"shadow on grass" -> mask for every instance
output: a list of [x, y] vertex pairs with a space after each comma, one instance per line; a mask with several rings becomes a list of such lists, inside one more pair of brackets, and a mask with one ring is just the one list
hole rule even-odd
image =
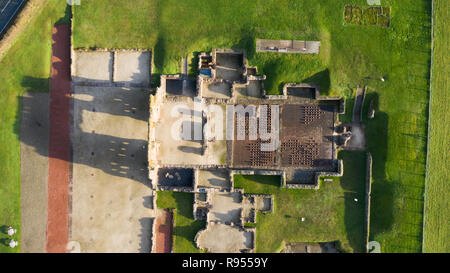
[[245, 193], [262, 194], [271, 194], [276, 191], [280, 190], [281, 184], [281, 177], [276, 175], [271, 176], [267, 175], [234, 175], [234, 187], [239, 188], [244, 188]]
[[[48, 93], [50, 86], [50, 78], [37, 78], [29, 76], [22, 77], [21, 85], [25, 88], [24, 92], [30, 92], [31, 94], [34, 92], [41, 92]], [[16, 119], [14, 123], [13, 131], [19, 138], [22, 142], [22, 136], [20, 135], [21, 127], [21, 120], [23, 119], [22, 115], [23, 105], [23, 101], [25, 98], [22, 96], [18, 96], [18, 108], [17, 106], [18, 111], [16, 115]], [[30, 105], [38, 106], [38, 101], [33, 97], [26, 99], [31, 101]], [[40, 117], [33, 117], [39, 125], [40, 122]], [[30, 116], [32, 115], [33, 111], [27, 111], [26, 113]], [[41, 151], [43, 155], [48, 155], [46, 151]], [[38, 149], [38, 147], [35, 148]]]
[[26, 92], [49, 92], [50, 84], [50, 79], [48, 78], [38, 78], [29, 76], [25, 76], [24, 78], [23, 76], [21, 83], [22, 87], [26, 88]]
[[377, 93], [375, 92], [367, 92], [365, 98], [364, 103], [362, 111], [362, 122], [367, 125], [370, 120], [368, 117], [369, 107], [370, 109], [370, 105], [372, 102], [375, 111], [379, 110], [378, 109], [379, 101], [379, 97]]
[[176, 251], [179, 252], [184, 253], [188, 253], [194, 250], [196, 250], [200, 251], [201, 250], [197, 248], [195, 241], [195, 237], [199, 231], [205, 228], [206, 226], [206, 222], [204, 221], [194, 221], [189, 225], [179, 226], [175, 225], [173, 235], [182, 238], [186, 239], [190, 243], [190, 247], [184, 245], [180, 246], [181, 243], [176, 243], [173, 245], [177, 248]]
[[158, 36], [157, 41], [154, 47], [154, 56], [153, 54], [155, 68], [159, 71], [162, 71], [164, 68], [165, 64], [166, 52], [166, 44], [164, 38], [160, 36]]
[[303, 80], [302, 82], [305, 83], [314, 83], [319, 85], [320, 87], [320, 91], [321, 95], [325, 95], [326, 97], [329, 93], [330, 89], [330, 73], [328, 68], [324, 70], [317, 73], [310, 77]]
[[[180, 250], [180, 245], [176, 243], [173, 246], [177, 248], [177, 252], [189, 252], [197, 248], [195, 244], [195, 237], [198, 232], [206, 226], [206, 222], [199, 220], [194, 220], [193, 215], [194, 193], [188, 193], [174, 192], [172, 196], [173, 196], [175, 203], [175, 216], [174, 231], [173, 235], [179, 237], [184, 238], [189, 241], [192, 245], [192, 249], [186, 248], [186, 250], [184, 245]], [[184, 222], [180, 221], [180, 216], [188, 218], [188, 221]]]
[[[260, 67], [257, 68], [262, 70], [258, 73], [266, 76], [266, 80], [264, 82], [264, 89], [270, 94], [280, 94], [282, 93], [282, 89], [283, 83], [278, 86], [276, 86], [276, 85], [280, 71], [283, 71], [283, 68], [279, 60], [275, 59], [270, 59], [270, 60], [266, 62]], [[277, 91], [278, 92], [274, 92], [275, 86]]]
[[[373, 240], [376, 235], [391, 229], [394, 220], [393, 215], [394, 183], [386, 177], [386, 166], [388, 143], [388, 126], [389, 118], [387, 114], [383, 112], [378, 112], [378, 102], [379, 98], [377, 93], [372, 92], [367, 95], [363, 109], [363, 120], [366, 126], [366, 135], [368, 146], [368, 150], [372, 155], [373, 159], [371, 205], [370, 234], [370, 240]], [[360, 252], [364, 251], [364, 247], [363, 228], [364, 224], [365, 186], [365, 179], [366, 163], [365, 152], [355, 152], [343, 151], [338, 154], [344, 161], [344, 174], [341, 180], [341, 185], [344, 190], [350, 191], [345, 193], [345, 222], [348, 232], [348, 239], [352, 247], [356, 250]], [[375, 119], [368, 119], [367, 116], [369, 105], [372, 99], [375, 111]], [[354, 198], [360, 200], [355, 203]], [[355, 209], [356, 204], [359, 208]]]
[[153, 63], [155, 68], [152, 72], [151, 77], [151, 86], [152, 88], [156, 88], [160, 86], [160, 78], [163, 73], [164, 69], [167, 63], [167, 60], [166, 43], [164, 39], [160, 34], [158, 37], [155, 45], [152, 52], [153, 59]]
[[253, 31], [249, 31], [241, 36], [244, 37], [236, 44], [231, 47], [234, 50], [245, 50], [247, 60], [251, 60], [254, 56], [256, 43], [255, 42], [255, 37], [252, 35]]
[[177, 210], [177, 214], [183, 216], [187, 218], [193, 219], [193, 213], [194, 195], [195, 194], [191, 193], [174, 192], [173, 196], [175, 200], [175, 207]]
[[[138, 139], [124, 138], [93, 132], [85, 132], [80, 128], [83, 121], [82, 112], [101, 112], [116, 116], [122, 116], [144, 121], [148, 119], [148, 101], [146, 92], [124, 92], [117, 92], [112, 98], [106, 100], [102, 97], [93, 96], [93, 100], [88, 102], [71, 97], [71, 107], [76, 106], [79, 111], [73, 111], [71, 118], [74, 131], [86, 146], [80, 150], [76, 146], [72, 147], [78, 156], [72, 156], [71, 162], [80, 164], [101, 170], [106, 173], [119, 177], [125, 177], [149, 186], [147, 171], [147, 141]], [[14, 131], [19, 137], [20, 141], [32, 147], [41, 155], [66, 160], [66, 156], [59, 153], [49, 153], [47, 145], [42, 145], [45, 134], [49, 133], [49, 119], [50, 107], [50, 97], [44, 102], [43, 97], [35, 91], [48, 93], [49, 79], [45, 78], [36, 78], [27, 76], [22, 79], [22, 85], [29, 94], [19, 97], [17, 118], [14, 124]], [[21, 120], [27, 121], [28, 127], [26, 134], [21, 134]], [[93, 95], [80, 89], [77, 94], [84, 92], [88, 95]], [[85, 151], [87, 147], [92, 151]], [[80, 145], [75, 142], [71, 145]], [[122, 151], [119, 156], [117, 151]]]
[[200, 52], [196, 51], [194, 51], [189, 64], [189, 68], [188, 75], [193, 78], [198, 76], [199, 74], [199, 70], [198, 66], [199, 62], [199, 56]]
[[[365, 178], [366, 164], [365, 152], [347, 151], [341, 151], [339, 154], [339, 158], [344, 160], [344, 173], [340, 180], [341, 186], [344, 190], [345, 209], [344, 214], [344, 221], [347, 233], [347, 238], [351, 247], [353, 248], [355, 252], [364, 252], [365, 247], [364, 244], [364, 229], [365, 201], [364, 197], [365, 189]], [[358, 202], [353, 201], [357, 198]]]
[[7, 234], [9, 226], [5, 225], [1, 225], [0, 228], [0, 233]]
[[370, 234], [369, 239], [373, 240], [376, 235], [391, 229], [394, 220], [393, 211], [394, 187], [395, 183], [386, 177], [386, 166], [388, 146], [388, 126], [389, 118], [387, 114], [383, 112], [378, 112], [378, 95], [375, 93], [370, 94], [370, 98], [374, 100], [375, 111], [376, 110], [374, 119], [367, 121], [366, 131], [368, 143], [368, 149], [373, 158], [373, 166], [371, 204]]
[[71, 5], [66, 5], [64, 17], [61, 17], [57, 22], [56, 20], [55, 25], [66, 24], [70, 24], [70, 21], [72, 17], [72, 10]]

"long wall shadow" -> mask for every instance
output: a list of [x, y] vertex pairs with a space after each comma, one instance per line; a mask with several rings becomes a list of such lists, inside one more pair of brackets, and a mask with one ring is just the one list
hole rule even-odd
[[[365, 212], [364, 208], [365, 202], [364, 198], [365, 188], [365, 172], [366, 168], [365, 159], [365, 152], [357, 151], [341, 151], [339, 154], [339, 158], [344, 160], [344, 173], [340, 180], [341, 187], [345, 190], [344, 197], [345, 202], [344, 221], [347, 233], [347, 238], [351, 247], [357, 252], [364, 252], [365, 248], [364, 241], [364, 218]], [[357, 198], [358, 202], [353, 201]]]
[[310, 77], [303, 80], [302, 82], [307, 83], [315, 83], [319, 85], [320, 87], [320, 91], [321, 95], [325, 95], [325, 96], [329, 95], [330, 87], [330, 72], [328, 68], [315, 74]]
[[[152, 86], [155, 87], [160, 86], [160, 76], [162, 71], [163, 71], [166, 61], [167, 54], [166, 53], [166, 49], [165, 42], [164, 38], [160, 35], [159, 34], [155, 45], [153, 50], [154, 54], [153, 61], [157, 73], [153, 74], [152, 75]], [[154, 71], [151, 72], [154, 73]]]
[[375, 110], [376, 110], [374, 119], [367, 120], [367, 111], [363, 111], [363, 119], [366, 124], [366, 131], [368, 151], [370, 152], [373, 158], [373, 162], [371, 204], [371, 208], [370, 231], [369, 240], [373, 240], [376, 235], [388, 230], [392, 228], [394, 218], [393, 213], [394, 187], [396, 183], [389, 180], [386, 176], [386, 166], [388, 146], [388, 129], [389, 117], [387, 113], [378, 111], [378, 94], [372, 92], [367, 95], [366, 100], [366, 106], [373, 100]]
[[[193, 219], [193, 214], [192, 205], [194, 202], [194, 194], [190, 193], [176, 193], [174, 195], [177, 205], [176, 215], [175, 218], [181, 216], [189, 219]], [[196, 220], [189, 225], [181, 226], [174, 224], [174, 233], [173, 235], [177, 236], [182, 237], [190, 241], [196, 249], [195, 241], [194, 239], [197, 233], [206, 226], [206, 221]]]
[[[143, 121], [147, 121], [149, 113], [148, 98], [148, 91], [143, 90], [141, 94], [134, 91], [127, 91], [125, 87], [123, 92], [115, 92], [107, 95], [103, 94], [98, 96], [93, 92], [88, 92], [87, 89], [78, 89], [77, 95], [86, 95], [86, 101], [74, 98], [72, 98], [72, 105], [76, 105], [78, 111], [72, 111], [73, 115], [72, 119], [73, 123], [72, 134], [72, 143], [78, 145], [72, 153], [77, 153], [77, 156], [72, 156], [72, 162], [89, 166], [98, 169], [115, 176], [128, 178], [150, 186], [148, 178], [147, 151], [148, 144], [147, 140], [124, 138], [101, 134], [96, 133], [95, 130], [88, 132], [84, 132], [80, 126], [84, 122], [81, 114], [86, 111], [93, 112], [99, 112], [117, 116], [123, 116], [132, 118]], [[35, 119], [39, 122], [38, 117], [33, 117], [33, 113], [40, 112], [36, 109], [41, 106], [36, 97], [32, 96], [32, 91], [31, 96], [22, 98], [19, 102], [32, 106], [27, 111], [27, 116]], [[28, 136], [19, 136], [21, 141], [35, 148], [38, 153], [44, 156], [48, 156], [48, 151], [44, 146], [36, 145], [34, 140], [42, 137], [38, 135], [34, 136], [26, 135]], [[22, 86], [31, 91], [37, 83], [44, 85], [49, 80], [31, 77], [25, 77], [22, 81]], [[20, 115], [17, 115], [18, 119], [15, 125], [14, 131], [19, 135], [20, 121]], [[121, 124], [115, 124], [115, 126], [121, 126]]]
[[243, 37], [239, 42], [231, 47], [234, 50], [245, 50], [246, 56], [247, 59], [252, 60], [255, 54], [256, 48], [256, 41], [254, 35], [254, 31], [250, 29], [246, 29], [246, 31], [242, 33], [242, 37]]
[[[369, 240], [373, 240], [376, 235], [392, 228], [393, 220], [393, 201], [394, 187], [395, 183], [386, 178], [386, 166], [388, 142], [388, 126], [389, 118], [386, 113], [378, 111], [378, 94], [373, 92], [367, 95], [363, 115], [363, 120], [366, 126], [367, 151], [371, 153], [373, 159], [372, 176], [372, 181], [370, 227], [370, 236]], [[363, 233], [364, 219], [365, 215], [364, 206], [365, 198], [366, 152], [346, 151], [339, 152], [339, 157], [344, 159], [344, 174], [341, 180], [341, 185], [344, 190], [349, 191], [344, 194], [345, 202], [345, 214], [344, 219], [347, 230], [348, 238], [350, 245], [359, 252], [365, 252]], [[374, 119], [367, 119], [367, 109], [372, 99], [376, 111]], [[356, 210], [354, 198], [358, 192], [358, 207]]]

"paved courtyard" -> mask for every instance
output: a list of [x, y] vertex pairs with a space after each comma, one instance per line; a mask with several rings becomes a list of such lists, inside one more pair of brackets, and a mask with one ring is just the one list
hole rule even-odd
[[73, 174], [72, 197], [71, 232], [70, 241], [75, 241], [79, 243], [81, 252], [151, 252], [151, 233], [153, 221], [153, 194], [147, 176], [147, 149], [148, 127], [147, 123], [148, 113], [148, 93], [143, 89], [136, 89], [113, 87], [95, 87], [77, 86], [74, 91], [73, 102], [73, 113], [74, 121], [72, 138], [73, 152]]
[[217, 221], [230, 224], [232, 223], [239, 224], [240, 222], [242, 206], [242, 198], [240, 192], [220, 192], [216, 191], [211, 193], [211, 206], [208, 221]]

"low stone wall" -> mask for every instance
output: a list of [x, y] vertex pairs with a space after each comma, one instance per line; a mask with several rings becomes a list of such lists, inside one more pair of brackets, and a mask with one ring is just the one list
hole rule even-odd
[[255, 249], [256, 232], [256, 228], [246, 228], [240, 225], [237, 225], [231, 222], [229, 225], [221, 222], [219, 221], [207, 221], [207, 223], [206, 227], [198, 231], [194, 238], [195, 243], [198, 248], [204, 251], [208, 250], [203, 248], [198, 244], [198, 239], [201, 233], [207, 231], [211, 226], [218, 225], [225, 225], [235, 227], [240, 231], [242, 231], [246, 233], [252, 233], [252, 240], [250, 248], [245, 249], [245, 252], [249, 253], [253, 253]]
[[281, 95], [269, 95], [265, 94], [264, 97], [264, 98], [274, 100], [283, 100], [287, 99], [287, 96]]
[[320, 185], [319, 180], [320, 182], [320, 177], [327, 176], [334, 176], [339, 177], [343, 175], [343, 170], [344, 172], [343, 165], [343, 161], [341, 160], [337, 160], [337, 170], [334, 172], [317, 172], [315, 173], [314, 184], [288, 184], [285, 178], [284, 180], [283, 187], [287, 188], [296, 189], [319, 189]]
[[165, 191], [182, 192], [186, 192], [190, 193], [194, 192], [194, 188], [192, 187], [177, 187], [163, 186], [157, 185], [156, 188], [157, 191]]
[[319, 189], [319, 185], [317, 184], [287, 184], [283, 187], [287, 188], [292, 189]]

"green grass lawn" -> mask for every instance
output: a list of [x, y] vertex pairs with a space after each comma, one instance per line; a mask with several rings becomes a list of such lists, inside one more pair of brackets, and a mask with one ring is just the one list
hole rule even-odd
[[[65, 11], [66, 1], [49, 0], [40, 14], [33, 18], [28, 27], [18, 38], [15, 43], [0, 62], [0, 158], [2, 158], [0, 165], [0, 207], [0, 227], [3, 228], [11, 225], [19, 229], [15, 240], [20, 241], [20, 149], [19, 140], [20, 118], [20, 96], [26, 91], [36, 91], [45, 92], [49, 90], [49, 83], [52, 25], [59, 20], [67, 15]], [[20, 245], [13, 250], [7, 246], [8, 236], [2, 231], [0, 235], [0, 252], [20, 252]], [[42, 79], [35, 81], [29, 81], [33, 78]]]
[[[374, 161], [371, 231], [370, 238], [381, 243], [382, 252], [422, 252], [423, 200], [425, 175], [430, 48], [430, 1], [423, 0], [383, 1], [382, 5], [391, 6], [391, 24], [389, 28], [370, 26], [343, 26], [344, 5], [368, 5], [366, 0], [305, 1], [290, 0], [218, 1], [198, 0], [143, 0], [127, 1], [95, 0], [74, 7], [74, 46], [81, 48], [148, 48], [154, 51], [154, 74], [180, 72], [180, 57], [185, 56], [193, 57], [193, 52], [208, 50], [218, 47], [246, 49], [250, 64], [258, 66], [260, 72], [268, 75], [264, 87], [271, 93], [278, 93], [283, 83], [315, 81], [320, 84], [323, 93], [351, 97], [357, 84], [368, 84], [369, 96], [376, 99], [377, 112], [374, 120], [366, 120], [369, 145]], [[0, 226], [20, 225], [20, 163], [18, 134], [20, 101], [19, 96], [26, 90], [47, 92], [51, 49], [51, 26], [65, 15], [65, 1], [49, 0], [44, 11], [35, 18], [0, 63], [0, 155], [2, 162], [0, 169]], [[430, 162], [443, 162], [429, 170], [427, 197], [426, 242], [426, 249], [442, 249], [438, 242], [444, 240], [434, 230], [448, 226], [437, 223], [447, 218], [432, 217], [436, 210], [431, 208], [446, 205], [434, 201], [439, 192], [449, 192], [436, 183], [449, 175], [441, 172], [447, 160], [439, 157], [439, 146], [430, 143]], [[317, 56], [305, 56], [254, 52], [255, 38], [278, 39], [316, 39], [321, 41], [321, 53]], [[435, 74], [433, 92], [445, 92], [447, 76]], [[445, 136], [448, 128], [442, 125], [431, 128], [431, 133], [437, 143], [444, 144], [439, 138]], [[443, 52], [434, 65], [444, 74], [447, 70]], [[433, 111], [444, 111], [445, 100], [433, 103], [432, 116], [436, 116]], [[440, 35], [436, 29], [436, 37], [443, 37], [447, 27], [444, 23]], [[0, 252], [11, 251], [4, 244], [0, 244]], [[43, 79], [39, 81], [28, 81], [28, 77]], [[377, 80], [385, 75], [385, 83]], [[0, 233], [0, 239], [4, 241], [5, 235]]]
[[[424, 0], [382, 1], [383, 5], [392, 7], [390, 27], [344, 25], [344, 6], [349, 5], [367, 6], [367, 0], [342, 0], [328, 1], [306, 0], [254, 0], [217, 1], [199, 0], [184, 1], [178, 0], [138, 0], [131, 2], [124, 1], [96, 0], [74, 7], [74, 46], [78, 48], [152, 48], [154, 55], [154, 83], [158, 83], [159, 73], [180, 73], [180, 61], [183, 56], [194, 57], [193, 53], [218, 48], [238, 48], [246, 50], [250, 65], [258, 65], [260, 73], [266, 74], [265, 89], [272, 93], [278, 93], [285, 82], [319, 82], [323, 94], [351, 97], [357, 85], [368, 85], [369, 97], [376, 99], [377, 112], [374, 120], [366, 120], [368, 139], [368, 150], [373, 154], [374, 164], [371, 229], [370, 238], [381, 243], [382, 252], [422, 252], [423, 202], [425, 174], [430, 52], [430, 21], [431, 1]], [[316, 39], [321, 41], [320, 55], [308, 56], [254, 52], [256, 38], [275, 39]], [[381, 76], [385, 78], [385, 82], [380, 81]]]
[[205, 221], [197, 221], [193, 219], [193, 209], [194, 195], [193, 193], [158, 191], [156, 202], [159, 209], [167, 208], [174, 209], [173, 250], [175, 253], [196, 253], [202, 251], [196, 247], [194, 240], [195, 236], [199, 230], [205, 228]]
[[434, 54], [433, 63], [433, 72], [431, 84], [432, 94], [430, 104], [430, 119], [428, 155], [427, 159], [428, 163], [426, 187], [426, 196], [424, 228], [424, 252], [437, 252], [446, 253], [450, 252], [449, 231], [448, 219], [450, 218], [449, 199], [450, 185], [448, 182], [450, 179], [450, 171], [449, 167], [450, 157], [448, 151], [450, 144], [450, 116], [448, 112], [450, 102], [449, 87], [448, 82], [450, 69], [449, 64], [450, 60], [450, 56], [448, 51], [450, 26], [449, 12], [450, 8], [450, 2], [445, 0], [435, 0]]
[[[365, 152], [340, 152], [339, 157], [344, 160], [344, 176], [340, 178], [333, 178], [333, 182], [321, 182], [320, 190], [305, 190], [280, 188], [280, 176], [251, 176], [235, 175], [234, 179], [236, 188], [243, 188], [245, 193], [273, 194], [274, 199], [274, 213], [257, 213], [256, 222], [256, 252], [278, 252], [282, 250], [285, 242], [320, 242], [339, 241], [340, 248], [346, 252], [365, 252], [363, 233], [364, 220], [365, 164]], [[358, 203], [354, 202], [354, 198], [359, 199]], [[301, 222], [303, 216], [305, 221]]]

